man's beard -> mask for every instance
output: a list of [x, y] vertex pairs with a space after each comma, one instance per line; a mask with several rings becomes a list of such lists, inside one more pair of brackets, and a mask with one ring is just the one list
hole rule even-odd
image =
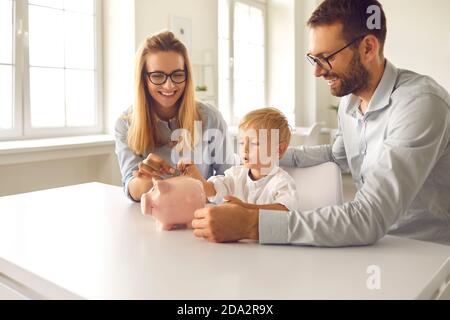
[[348, 67], [348, 73], [340, 75], [336, 74], [330, 73], [330, 75], [338, 77], [340, 81], [340, 87], [336, 89], [331, 89], [331, 94], [337, 97], [341, 97], [346, 96], [350, 94], [357, 94], [366, 89], [369, 85], [370, 74], [366, 68], [362, 64], [358, 53], [355, 53], [353, 58]]

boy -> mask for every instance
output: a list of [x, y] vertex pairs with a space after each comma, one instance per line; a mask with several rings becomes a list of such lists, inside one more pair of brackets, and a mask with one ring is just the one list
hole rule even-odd
[[298, 209], [297, 195], [295, 183], [291, 176], [278, 166], [278, 161], [282, 158], [290, 143], [291, 133], [287, 119], [280, 111], [274, 108], [266, 108], [253, 111], [244, 116], [239, 125], [239, 154], [243, 165], [233, 167], [224, 172], [224, 176], [213, 176], [206, 181], [201, 175], [195, 165], [180, 163], [179, 168], [183, 173], [199, 180], [203, 183], [206, 194], [210, 202], [221, 203], [225, 200], [230, 203], [235, 203], [250, 208], [284, 211], [290, 211]]

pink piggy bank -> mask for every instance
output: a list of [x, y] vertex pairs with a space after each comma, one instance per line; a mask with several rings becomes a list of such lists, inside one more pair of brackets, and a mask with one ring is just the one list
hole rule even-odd
[[194, 212], [198, 209], [205, 207], [206, 201], [206, 197], [202, 183], [199, 181], [190, 177], [181, 176], [163, 180], [156, 181], [153, 187], [149, 192], [142, 195], [141, 200], [141, 209], [143, 214], [153, 216], [160, 224], [161, 229], [166, 230], [170, 230], [176, 225], [185, 225], [191, 228], [191, 223], [194, 218]]

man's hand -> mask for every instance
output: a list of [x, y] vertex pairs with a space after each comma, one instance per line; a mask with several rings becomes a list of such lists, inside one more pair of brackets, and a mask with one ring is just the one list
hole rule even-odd
[[194, 228], [194, 235], [199, 238], [203, 238], [211, 242], [221, 243], [226, 242], [234, 242], [245, 239], [259, 240], [259, 233], [258, 229], [259, 219], [259, 211], [256, 209], [249, 209], [239, 205], [233, 204], [225, 204], [221, 205], [208, 207], [195, 211], [195, 217], [192, 223], [192, 227]]

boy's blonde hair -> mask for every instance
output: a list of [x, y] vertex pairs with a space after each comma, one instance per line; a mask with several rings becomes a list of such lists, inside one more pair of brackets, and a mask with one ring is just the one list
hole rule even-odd
[[279, 144], [284, 142], [288, 145], [290, 144], [291, 136], [291, 129], [289, 125], [288, 121], [285, 115], [279, 110], [275, 108], [264, 108], [252, 111], [246, 114], [241, 120], [239, 124], [239, 129], [247, 129], [251, 127], [256, 130], [261, 129], [267, 129], [269, 133], [273, 129], [279, 129]]

